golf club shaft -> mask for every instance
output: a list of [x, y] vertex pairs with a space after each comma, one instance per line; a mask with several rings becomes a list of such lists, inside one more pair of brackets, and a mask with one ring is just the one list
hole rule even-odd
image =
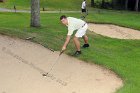
[[54, 63], [48, 72], [48, 74], [52, 71], [55, 65], [57, 64], [60, 57], [60, 54], [56, 59]]

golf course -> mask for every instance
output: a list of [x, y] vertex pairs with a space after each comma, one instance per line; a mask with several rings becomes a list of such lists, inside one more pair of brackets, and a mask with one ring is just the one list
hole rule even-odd
[[[31, 14], [28, 12], [12, 12], [13, 7], [15, 5], [17, 10], [21, 10], [30, 11], [30, 4], [29, 0], [7, 0], [3, 3], [0, 3], [0, 9], [7, 9], [11, 12], [4, 11], [0, 11], [0, 76], [0, 92], [3, 93], [64, 93], [140, 93], [140, 27], [140, 12], [128, 11], [122, 10], [102, 9], [90, 7], [90, 0], [87, 0], [88, 14], [84, 20], [88, 23], [87, 35], [89, 39], [90, 48], [81, 48], [82, 54], [78, 56], [71, 55], [75, 52], [75, 46], [72, 39], [70, 40], [69, 44], [63, 54], [59, 55], [67, 34], [67, 28], [60, 21], [60, 16], [64, 15], [81, 19], [81, 6], [82, 0], [40, 0], [40, 11], [41, 9], [40, 18], [40, 27], [30, 27]], [[84, 43], [82, 39], [79, 39], [82, 47]], [[44, 6], [45, 11], [41, 11]], [[42, 75], [48, 73], [48, 75], [44, 76]], [[73, 38], [74, 34], [70, 37]], [[94, 0], [97, 1], [102, 1], [100, 0]], [[53, 13], [53, 11], [57, 11]]]

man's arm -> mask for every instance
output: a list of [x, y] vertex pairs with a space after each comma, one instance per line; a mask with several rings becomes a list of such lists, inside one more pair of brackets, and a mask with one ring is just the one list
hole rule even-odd
[[70, 40], [71, 36], [69, 35], [67, 35], [65, 42], [62, 48], [62, 51], [66, 50], [66, 48]]

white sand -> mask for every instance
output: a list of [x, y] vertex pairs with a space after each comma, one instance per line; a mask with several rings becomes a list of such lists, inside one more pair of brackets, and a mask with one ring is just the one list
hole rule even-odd
[[89, 30], [94, 32], [98, 34], [99, 34], [113, 38], [124, 39], [140, 39], [140, 31], [128, 28], [126, 28], [118, 26], [107, 24], [94, 24], [90, 23], [88, 24], [89, 26]]
[[122, 80], [119, 78], [112, 72], [96, 65], [92, 64], [92, 65], [79, 60], [68, 56], [64, 54], [60, 56], [59, 60], [56, 62], [58, 62], [55, 66], [53, 70], [49, 73], [47, 77], [43, 77], [42, 74], [45, 72], [49, 71], [49, 70], [56, 60], [58, 56], [59, 52], [53, 52], [45, 48], [40, 45], [36, 44], [26, 41], [18, 39], [14, 39], [9, 37], [3, 36], [0, 35], [0, 93], [113, 93], [119, 88], [122, 86]]

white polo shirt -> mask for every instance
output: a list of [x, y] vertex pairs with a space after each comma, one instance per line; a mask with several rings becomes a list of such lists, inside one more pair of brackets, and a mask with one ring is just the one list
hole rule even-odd
[[84, 9], [86, 9], [86, 1], [83, 1], [82, 4], [81, 8]]
[[72, 35], [74, 31], [79, 29], [82, 28], [82, 25], [83, 27], [86, 22], [80, 19], [79, 19], [72, 17], [67, 17], [68, 23], [67, 28], [68, 26], [68, 34], [66, 35]]

